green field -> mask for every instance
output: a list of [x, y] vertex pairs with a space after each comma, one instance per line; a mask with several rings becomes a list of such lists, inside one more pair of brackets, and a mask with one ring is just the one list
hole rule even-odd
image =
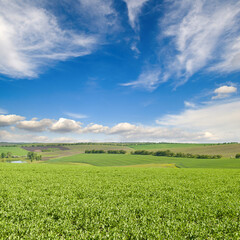
[[223, 156], [224, 157], [229, 157], [227, 158], [233, 157], [238, 153], [240, 153], [240, 144], [186, 144], [179, 143], [167, 144], [162, 143], [160, 144], [140, 144], [130, 145], [128, 146], [132, 148], [135, 150], [146, 150], [153, 151], [162, 150], [166, 150], [168, 149], [175, 153], [180, 152], [184, 153], [201, 154], [215, 155], [219, 154]]
[[211, 144], [197, 144], [191, 143], [193, 144], [187, 143], [157, 143], [151, 144], [153, 143], [145, 144], [141, 144], [138, 143], [134, 144], [129, 144], [128, 147], [133, 148], [135, 150], [145, 150], [162, 149], [180, 148], [191, 147], [201, 147], [209, 145], [213, 145]]
[[42, 152], [40, 153], [42, 156], [44, 160], [45, 160], [62, 157], [66, 156], [70, 156], [82, 153], [86, 152], [84, 151], [87, 150], [106, 150], [104, 151], [111, 150], [125, 150], [128, 152], [132, 151], [132, 149], [126, 146], [119, 146], [116, 144], [83, 144], [79, 145], [69, 145], [65, 146], [70, 150], [64, 150], [64, 151], [57, 149], [51, 149], [50, 148], [51, 152]]
[[190, 168], [240, 168], [240, 159], [229, 159], [225, 158], [219, 159], [199, 159], [168, 157], [162, 157], [147, 155], [113, 154], [80, 154], [72, 156], [65, 157], [49, 160], [48, 159], [47, 163], [82, 163], [89, 164], [95, 166], [119, 166], [136, 165], [158, 163], [166, 164], [167, 163], [174, 163], [177, 167]]
[[85, 167], [73, 165], [21, 164], [0, 164], [0, 233], [1, 239], [240, 239], [239, 215], [240, 209], [240, 170], [228, 169], [223, 170], [213, 169], [172, 169], [150, 168], [107, 168]]
[[23, 156], [27, 155], [27, 152], [29, 152], [25, 150], [20, 147], [6, 147], [0, 146], [0, 153], [1, 153], [5, 152], [4, 153], [10, 152], [13, 154], [11, 155]]

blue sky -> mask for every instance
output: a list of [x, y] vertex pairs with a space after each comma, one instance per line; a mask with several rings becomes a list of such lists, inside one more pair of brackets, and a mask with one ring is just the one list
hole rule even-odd
[[104, 141], [211, 142], [239, 141], [240, 129], [240, 98], [239, 94], [240, 66], [240, 2], [232, 0], [227, 1], [215, 0], [208, 1], [172, 0], [159, 1], [155, 0], [64, 0], [60, 1], [0, 0], [0, 141], [51, 142]]

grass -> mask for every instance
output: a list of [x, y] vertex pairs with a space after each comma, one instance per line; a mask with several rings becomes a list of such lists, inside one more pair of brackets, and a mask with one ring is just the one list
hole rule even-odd
[[142, 144], [130, 145], [128, 146], [132, 148], [135, 150], [147, 150], [151, 151], [164, 150], [170, 149], [171, 151], [176, 153], [179, 152], [197, 154], [202, 154], [215, 155], [219, 154], [225, 157], [235, 157], [236, 153], [240, 153], [240, 144], [219, 144], [221, 145], [215, 144], [179, 144], [181, 143], [166, 144], [162, 143], [164, 144]]
[[27, 155], [28, 151], [25, 150], [20, 147], [4, 147], [0, 146], [0, 153], [1, 153], [5, 152], [3, 153], [11, 152], [13, 156], [14, 155], [23, 156]]
[[48, 160], [47, 163], [82, 163], [89, 164], [95, 166], [126, 166], [131, 165], [154, 164], [176, 164], [177, 167], [186, 168], [240, 168], [240, 159], [228, 159], [224, 158], [220, 159], [199, 159], [168, 157], [160, 157], [148, 155], [136, 155], [124, 154], [126, 155], [120, 154], [79, 154], [76, 155]]
[[163, 149], [180, 148], [190, 147], [195, 146], [199, 147], [208, 145], [210, 144], [198, 144], [180, 143], [159, 143], [151, 144], [153, 143], [145, 144], [141, 144], [135, 143], [137, 144], [130, 144], [128, 145], [129, 147], [134, 149], [135, 150], [152, 150], [154, 149], [158, 150]]
[[52, 159], [56, 158], [60, 158], [66, 156], [70, 156], [82, 153], [86, 152], [84, 151], [87, 150], [94, 150], [92, 149], [99, 150], [106, 150], [104, 151], [111, 150], [125, 150], [129, 152], [133, 149], [130, 148], [125, 146], [118, 146], [114, 144], [115, 145], [108, 144], [110, 145], [104, 144], [98, 144], [94, 145], [86, 144], [87, 145], [82, 144], [80, 145], [67, 145], [66, 147], [70, 149], [68, 150], [64, 150], [64, 151], [57, 149], [51, 152], [41, 152], [41, 154], [44, 160]]
[[240, 209], [240, 170], [230, 169], [197, 169], [143, 168], [102, 168], [65, 165], [25, 164], [0, 164], [0, 233], [1, 239], [240, 239], [239, 215]]

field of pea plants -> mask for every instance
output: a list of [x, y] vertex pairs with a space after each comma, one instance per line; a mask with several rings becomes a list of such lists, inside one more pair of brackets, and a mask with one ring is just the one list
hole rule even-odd
[[0, 163], [0, 239], [240, 239], [240, 169], [196, 169], [162, 168], [135, 168], [101, 167], [73, 165], [45, 164], [12, 164]]

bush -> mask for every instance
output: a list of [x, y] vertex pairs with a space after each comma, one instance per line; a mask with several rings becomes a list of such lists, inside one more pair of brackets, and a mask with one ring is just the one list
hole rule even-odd
[[240, 153], [239, 153], [237, 154], [236, 154], [235, 158], [240, 158]]
[[85, 153], [89, 154], [92, 153], [96, 154], [101, 153], [107, 153], [103, 150], [85, 150]]
[[107, 153], [110, 154], [124, 154], [127, 152], [124, 150], [108, 150]]
[[151, 155], [154, 153], [144, 150], [137, 150], [133, 152], [131, 152], [131, 154], [136, 155]]

